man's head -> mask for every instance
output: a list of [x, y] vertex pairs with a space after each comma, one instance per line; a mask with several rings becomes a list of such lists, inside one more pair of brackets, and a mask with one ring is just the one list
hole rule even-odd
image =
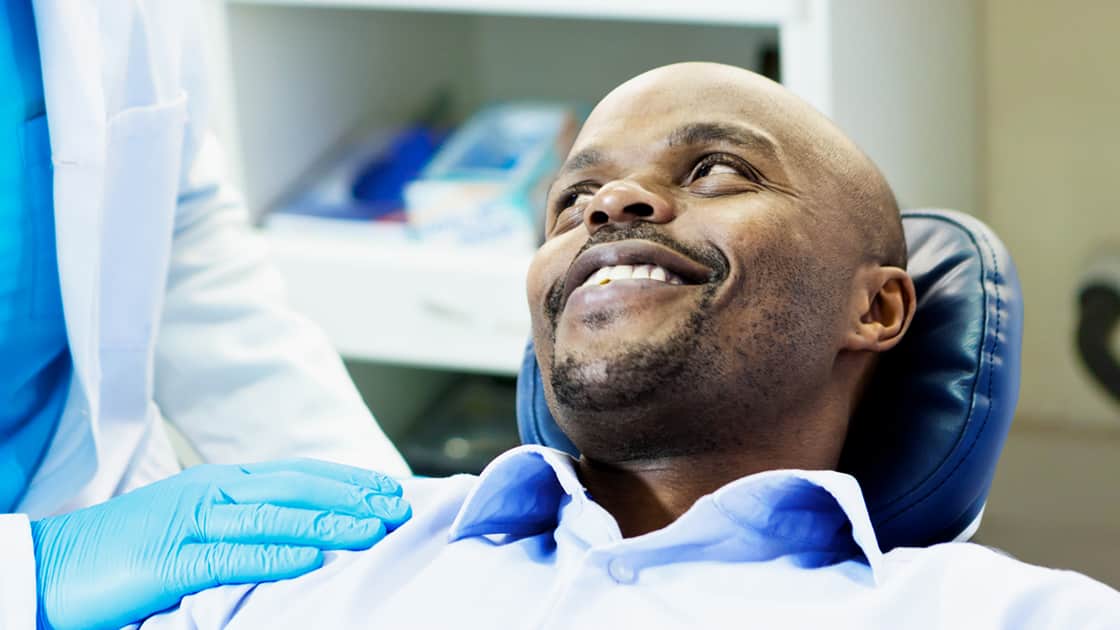
[[546, 241], [533, 260], [527, 283], [534, 337], [549, 405], [560, 426], [587, 458], [609, 464], [705, 454], [755, 454], [802, 467], [832, 467], [839, 456], [849, 417], [877, 354], [894, 346], [903, 335], [914, 310], [914, 286], [904, 271], [906, 252], [897, 205], [883, 177], [866, 156], [828, 120], [778, 84], [744, 70], [715, 64], [689, 63], [658, 68], [624, 83], [599, 102], [582, 129], [548, 196]]

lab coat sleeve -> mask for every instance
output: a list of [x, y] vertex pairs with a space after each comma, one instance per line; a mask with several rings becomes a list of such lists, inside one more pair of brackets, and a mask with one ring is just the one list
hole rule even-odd
[[375, 421], [356, 390], [339, 357], [320, 329], [287, 307], [281, 275], [268, 263], [265, 243], [250, 225], [244, 204], [222, 182], [223, 165], [213, 136], [203, 139], [182, 185], [172, 247], [165, 301], [156, 346], [155, 369], [155, 399], [162, 412], [208, 462], [240, 462], [299, 456], [320, 458], [375, 469], [394, 475], [408, 475], [407, 465]]
[[287, 307], [281, 275], [268, 263], [265, 243], [250, 225], [244, 204], [220, 181], [223, 167], [216, 141], [210, 136], [203, 140], [181, 190], [162, 317], [156, 345], [155, 398], [164, 416], [177, 427], [207, 462], [251, 461], [298, 456], [315, 457], [376, 469], [394, 475], [408, 475], [407, 466], [364, 405], [339, 358], [321, 330]]
[[37, 601], [36, 596], [36, 570], [29, 523], [28, 518], [22, 514], [0, 514], [0, 630], [33, 630], [36, 626]]
[[208, 132], [209, 84], [198, 3], [171, 3], [160, 8], [181, 15], [166, 21], [165, 43], [178, 42], [179, 83], [187, 98], [188, 113], [182, 154], [180, 184], [165, 297], [155, 350], [154, 397], [164, 417], [181, 432], [206, 462], [229, 463], [292, 457], [314, 457], [375, 469], [394, 475], [409, 475], [407, 465], [364, 405], [339, 357], [321, 330], [287, 306], [281, 275], [269, 264], [263, 239], [251, 226], [246, 207], [224, 182], [228, 174], [217, 139]]

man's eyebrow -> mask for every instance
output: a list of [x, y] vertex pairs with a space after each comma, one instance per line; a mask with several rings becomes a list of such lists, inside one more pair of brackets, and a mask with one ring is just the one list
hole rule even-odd
[[751, 149], [760, 149], [768, 154], [768, 157], [776, 158], [778, 154], [776, 143], [767, 133], [747, 127], [733, 124], [721, 123], [691, 123], [678, 128], [669, 135], [667, 144], [671, 147], [707, 144], [723, 142]]
[[605, 161], [605, 157], [602, 151], [596, 148], [592, 147], [580, 151], [566, 161], [561, 170], [561, 173], [567, 173], [573, 171], [590, 168], [598, 165]]
[[[778, 162], [777, 144], [770, 135], [762, 131], [741, 125], [725, 123], [702, 123], [685, 124], [669, 134], [667, 144], [672, 147], [709, 144], [723, 142], [762, 153], [766, 157]], [[566, 161], [560, 170], [560, 174], [591, 168], [608, 161], [605, 153], [602, 149], [593, 146], [580, 151]]]
[[752, 155], [762, 157], [763, 167], [756, 169], [758, 175], [769, 189], [795, 197], [799, 196], [797, 191], [788, 184], [783, 182], [788, 180], [777, 142], [771, 135], [762, 130], [738, 124], [720, 123], [691, 123], [679, 127], [670, 134], [667, 140], [668, 147], [689, 146], [700, 146], [721, 143], [726, 143], [749, 151]]

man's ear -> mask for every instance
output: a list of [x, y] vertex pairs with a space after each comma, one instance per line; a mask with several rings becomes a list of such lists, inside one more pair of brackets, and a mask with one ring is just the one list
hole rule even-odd
[[891, 266], [874, 266], [862, 268], [858, 273], [855, 290], [849, 316], [849, 330], [845, 339], [844, 350], [884, 352], [894, 347], [902, 339], [912, 320], [916, 306], [916, 293], [912, 279], [904, 269]]

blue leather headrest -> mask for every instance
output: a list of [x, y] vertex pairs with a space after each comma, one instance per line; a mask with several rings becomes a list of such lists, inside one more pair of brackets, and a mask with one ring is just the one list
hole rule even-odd
[[[970, 537], [979, 522], [999, 455], [1013, 416], [1019, 384], [1022, 319], [1022, 299], [1016, 271], [1005, 247], [985, 224], [963, 213], [940, 210], [904, 211], [903, 220], [909, 251], [909, 270], [917, 289], [918, 303], [914, 321], [902, 343], [882, 357], [862, 405], [853, 418], [839, 468], [859, 479], [882, 550], [902, 546], [923, 546]], [[522, 441], [543, 444], [577, 455], [577, 450], [556, 425], [547, 406], [532, 342], [527, 347], [519, 377], [517, 411]]]

